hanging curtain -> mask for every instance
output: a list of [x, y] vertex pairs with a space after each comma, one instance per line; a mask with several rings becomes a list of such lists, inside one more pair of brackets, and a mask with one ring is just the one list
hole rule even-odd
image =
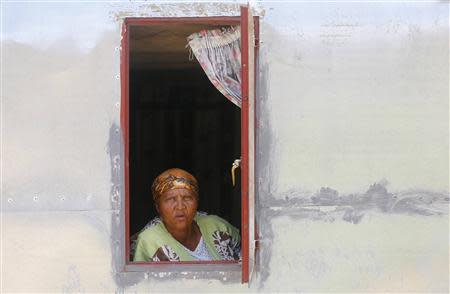
[[205, 30], [192, 34], [187, 38], [191, 53], [195, 56], [211, 82], [225, 97], [239, 107], [241, 107], [241, 59], [240, 36], [240, 26], [235, 27], [210, 30]]

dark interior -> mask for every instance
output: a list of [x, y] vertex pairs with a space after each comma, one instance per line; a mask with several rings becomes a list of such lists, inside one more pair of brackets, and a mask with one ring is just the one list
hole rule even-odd
[[194, 25], [190, 26], [149, 26], [132, 28], [130, 42], [130, 178], [130, 231], [132, 235], [142, 229], [149, 220], [156, 216], [151, 194], [151, 185], [154, 178], [167, 168], [178, 167], [190, 172], [199, 180], [200, 192], [199, 211], [219, 215], [240, 229], [241, 203], [239, 180], [237, 173], [237, 186], [233, 188], [230, 173], [233, 161], [240, 157], [240, 108], [231, 103], [213, 86], [195, 58], [189, 61], [189, 50], [185, 48], [187, 35], [205, 28], [205, 26]]

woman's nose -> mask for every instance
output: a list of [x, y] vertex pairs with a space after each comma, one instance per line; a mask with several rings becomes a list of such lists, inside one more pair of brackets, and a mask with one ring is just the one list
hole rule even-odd
[[177, 199], [176, 206], [178, 208], [184, 208], [184, 203], [181, 198], [179, 199]]

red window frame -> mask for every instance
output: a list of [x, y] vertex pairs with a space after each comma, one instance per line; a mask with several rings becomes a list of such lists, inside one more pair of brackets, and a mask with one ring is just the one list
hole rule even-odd
[[[241, 35], [248, 34], [248, 17], [241, 17], [248, 14], [248, 7], [243, 6], [241, 9], [241, 16], [194, 17], [165, 17], [125, 18], [122, 27], [121, 54], [121, 63], [120, 67], [121, 75], [121, 107], [120, 120], [122, 135], [122, 141], [124, 152], [124, 170], [125, 220], [125, 270], [136, 270], [136, 267], [147, 266], [162, 268], [173, 268], [180, 265], [217, 265], [238, 264], [238, 261], [203, 261], [181, 262], [174, 263], [170, 262], [132, 262], [129, 260], [130, 252], [130, 213], [129, 144], [129, 44], [130, 40], [129, 29], [134, 26], [169, 25], [197, 24], [212, 25], [241, 25]], [[248, 212], [249, 206], [248, 190], [249, 180], [248, 167], [248, 156], [249, 152], [248, 131], [249, 124], [248, 109], [248, 95], [249, 91], [248, 86], [248, 67], [243, 64], [242, 71], [242, 76], [244, 80], [242, 88], [243, 97], [242, 101], [241, 118], [241, 197], [242, 195], [241, 228], [242, 282], [245, 283], [249, 281], [249, 216]], [[242, 60], [248, 59], [248, 38], [242, 38], [241, 44]], [[255, 40], [258, 40], [259, 28], [259, 20], [257, 16], [254, 18], [255, 28]], [[257, 58], [257, 49], [255, 49], [255, 62]], [[254, 70], [256, 72], [256, 61]]]

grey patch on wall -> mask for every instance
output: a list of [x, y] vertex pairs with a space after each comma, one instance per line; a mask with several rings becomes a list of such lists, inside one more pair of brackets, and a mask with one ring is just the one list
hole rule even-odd
[[314, 208], [326, 206], [331, 207], [337, 207], [333, 210], [329, 210], [326, 215], [329, 216], [339, 217], [346, 221], [354, 223], [359, 223], [366, 211], [373, 210], [384, 213], [393, 214], [393, 213], [404, 214], [428, 216], [435, 215], [448, 215], [449, 193], [440, 193], [423, 190], [412, 190], [395, 193], [390, 193], [386, 188], [387, 182], [373, 183], [365, 193], [344, 195], [340, 196], [337, 191], [327, 187], [323, 187], [306, 202], [302, 207]]
[[61, 292], [64, 293], [84, 293], [85, 291], [83, 287], [81, 286], [80, 277], [76, 266], [71, 264], [68, 268], [67, 273], [67, 281], [64, 285]]
[[338, 191], [328, 187], [322, 187], [319, 191], [308, 198], [298, 197], [291, 198], [294, 193], [290, 191], [289, 196], [281, 197], [285, 199], [276, 199], [272, 197], [270, 206], [263, 207], [263, 210], [269, 210], [272, 216], [287, 215], [297, 218], [306, 218], [314, 220], [331, 221], [339, 219], [355, 224], [357, 224], [362, 220], [365, 213], [369, 211], [375, 211], [388, 214], [404, 214], [426, 216], [449, 215], [449, 194], [422, 190], [412, 190], [395, 193], [391, 193], [386, 189], [387, 182], [371, 184], [366, 192], [358, 194], [339, 195]]
[[122, 169], [124, 165], [123, 158], [122, 140], [121, 138], [122, 134], [119, 126], [115, 122], [110, 127], [108, 143], [108, 151], [110, 159], [111, 173], [111, 180], [110, 199], [113, 212], [111, 216], [111, 239], [112, 261], [111, 259], [112, 274], [116, 284], [119, 288], [123, 288], [123, 284], [131, 285], [136, 283], [141, 279], [137, 277], [133, 279], [125, 279], [121, 273], [125, 265], [125, 240], [124, 223], [125, 217], [123, 208], [125, 200], [125, 192], [122, 188], [124, 183], [124, 178], [122, 175]]
[[[250, 280], [251, 284], [256, 283], [260, 290], [264, 284], [259, 281], [265, 281], [269, 277], [270, 271], [267, 265], [270, 263], [272, 242], [274, 236], [269, 215], [271, 212], [264, 208], [263, 202], [265, 202], [267, 195], [271, 195], [271, 178], [270, 174], [274, 172], [271, 162], [272, 156], [274, 152], [274, 136], [267, 119], [270, 112], [267, 102], [269, 92], [267, 79], [269, 68], [267, 63], [259, 63], [259, 71], [256, 76], [257, 82], [256, 96], [258, 97], [256, 105], [256, 146], [264, 146], [264, 148], [257, 148], [257, 152], [255, 155], [255, 176], [257, 180], [255, 182], [256, 220], [256, 224], [258, 228], [259, 247], [265, 250], [256, 250], [256, 268], [255, 279]], [[265, 51], [260, 50], [260, 60], [266, 60], [262, 57]], [[266, 46], [262, 42], [261, 47]]]

